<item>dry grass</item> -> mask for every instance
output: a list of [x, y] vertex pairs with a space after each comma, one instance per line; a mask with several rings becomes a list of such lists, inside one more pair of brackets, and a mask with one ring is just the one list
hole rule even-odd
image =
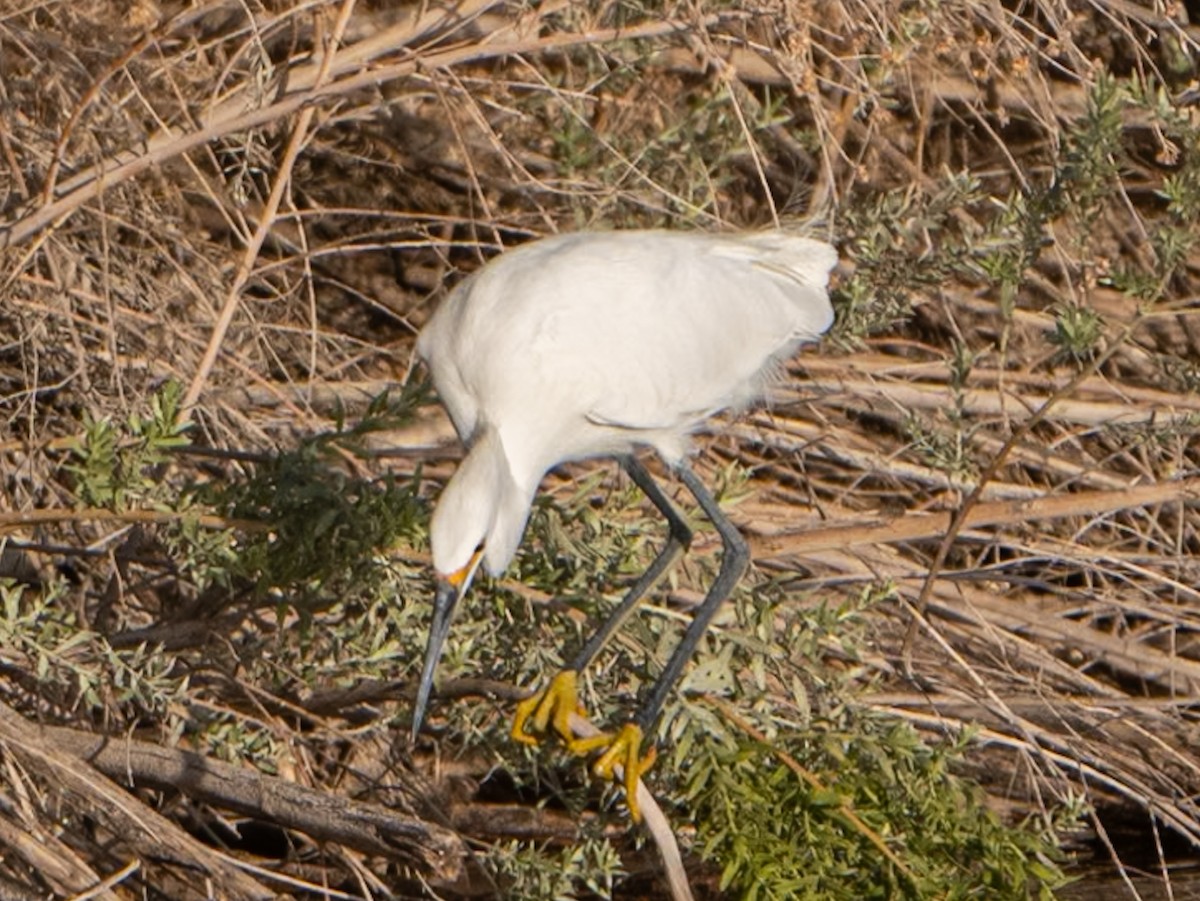
[[[413, 336], [442, 290], [499, 248], [551, 231], [610, 226], [753, 227], [803, 219], [841, 246], [839, 327], [819, 354], [805, 355], [778, 401], [706, 442], [701, 467], [745, 475], [736, 512], [761, 572], [794, 592], [816, 588], [829, 603], [888, 585], [888, 598], [865, 612], [872, 642], [855, 665], [871, 704], [928, 732], [954, 735], [974, 724], [968, 763], [996, 802], [1026, 814], [1085, 797], [1090, 837], [1119, 870], [1129, 847], [1159, 843], [1137, 864], [1165, 876], [1174, 845], [1200, 847], [1195, 705], [1200, 702], [1200, 444], [1195, 227], [1200, 216], [1200, 130], [1194, 97], [1199, 33], [1179, 10], [1119, 1], [920, 5], [896, 2], [665, 4], [547, 2], [535, 7], [466, 0], [452, 8], [357, 2], [171, 4], [132, 0], [123, 4], [46, 2], [0, 10], [0, 441], [2, 573], [28, 586], [8, 615], [33, 602], [42, 624], [60, 607], [115, 655], [98, 663], [60, 636], [3, 644], [1, 876], [8, 897], [84, 892], [114, 874], [97, 896], [202, 897], [197, 871], [228, 898], [310, 891], [332, 878], [357, 897], [381, 888], [373, 858], [400, 857], [445, 896], [463, 888], [463, 839], [573, 836], [577, 822], [515, 802], [489, 809], [460, 797], [495, 762], [489, 753], [447, 764], [434, 787], [389, 745], [386, 716], [403, 714], [402, 686], [380, 679], [352, 689], [319, 673], [277, 672], [275, 683], [244, 679], [240, 642], [337, 632], [329, 610], [245, 603], [235, 587], [180, 585], [176, 549], [153, 530], [180, 517], [152, 492], [109, 505], [83, 501], [68, 452], [86, 414], [123, 421], [169, 379], [182, 385], [196, 451], [150, 464], [160, 486], [231, 478], [263, 455], [323, 430], [406, 373]], [[187, 803], [147, 755], [136, 795], [117, 790], [122, 765], [90, 759], [80, 732], [142, 736], [162, 748], [220, 717], [228, 747], [268, 735], [247, 757], [284, 778], [259, 789], [264, 799], [303, 786], [293, 819], [195, 787]], [[325, 842], [326, 856], [289, 867], [290, 888], [216, 853], [174, 824], [226, 840], [230, 810]], [[405, 448], [392, 471], [445, 477], [449, 426], [430, 408], [401, 430], [361, 436], [363, 445]], [[314, 809], [362, 797], [383, 820], [323, 833]], [[379, 460], [345, 453], [346, 472], [377, 475]], [[179, 683], [181, 654], [202, 649], [205, 663]], [[145, 673], [116, 654], [149, 642]], [[424, 822], [448, 791], [457, 803], [444, 822]], [[37, 720], [76, 730], [73, 741], [36, 730]], [[419, 597], [420, 549], [402, 575]], [[366, 789], [385, 776], [405, 789]]]

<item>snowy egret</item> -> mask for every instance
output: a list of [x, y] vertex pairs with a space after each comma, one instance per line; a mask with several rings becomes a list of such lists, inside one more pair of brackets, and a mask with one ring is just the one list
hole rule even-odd
[[[453, 611], [481, 562], [492, 576], [502, 574], [517, 551], [539, 482], [550, 468], [565, 461], [612, 455], [667, 520], [669, 537], [645, 574], [632, 586], [611, 617], [549, 686], [518, 706], [512, 736], [527, 743], [551, 724], [575, 754], [604, 749], [595, 770], [608, 778], [621, 765], [631, 814], [637, 820], [636, 783], [653, 759], [653, 749], [643, 759], [640, 748], [712, 617], [744, 572], [749, 556], [746, 543], [687, 464], [691, 435], [710, 415], [760, 399], [780, 361], [827, 330], [834, 318], [825, 287], [837, 253], [826, 243], [777, 230], [735, 235], [646, 231], [580, 232], [535, 241], [499, 256], [460, 284], [423, 328], [416, 345], [468, 454], [444, 489], [432, 519], [430, 537], [437, 584], [428, 645], [413, 714], [413, 737], [420, 728]], [[723, 555], [718, 575], [639, 713], [618, 734], [577, 740], [568, 723], [577, 709], [576, 678], [691, 539], [690, 529], [634, 453], [639, 446], [653, 448], [690, 492], [723, 539]]]

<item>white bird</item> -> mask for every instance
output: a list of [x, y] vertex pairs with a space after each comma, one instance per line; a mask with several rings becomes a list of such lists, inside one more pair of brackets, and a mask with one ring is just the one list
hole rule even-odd
[[[538, 485], [549, 469], [565, 461], [613, 455], [666, 518], [671, 532], [662, 550], [605, 624], [550, 686], [517, 708], [513, 736], [532, 743], [524, 727], [544, 730], [550, 722], [576, 753], [608, 747], [596, 769], [609, 777], [622, 764], [631, 814], [638, 819], [634, 788], [654, 756], [640, 757], [640, 746], [713, 616], [744, 571], [749, 555], [743, 539], [687, 464], [691, 434], [712, 414], [760, 400], [780, 364], [803, 343], [816, 340], [834, 320], [825, 285], [838, 256], [828, 243], [778, 231], [728, 235], [650, 231], [580, 232], [542, 239], [500, 255], [459, 285], [419, 334], [417, 349], [468, 453], [442, 493], [431, 522], [430, 538], [437, 583], [431, 629], [413, 716], [413, 737], [419, 731], [452, 614], [481, 562], [494, 577], [504, 572], [518, 548]], [[620, 734], [591, 741], [575, 739], [567, 721], [577, 708], [574, 680], [691, 538], [690, 529], [633, 453], [642, 446], [653, 448], [693, 495], [722, 538], [724, 551], [719, 574], [639, 714]]]

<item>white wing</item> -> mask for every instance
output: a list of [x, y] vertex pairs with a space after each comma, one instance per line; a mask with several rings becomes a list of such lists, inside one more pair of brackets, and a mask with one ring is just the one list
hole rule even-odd
[[[478, 427], [479, 410], [505, 434], [505, 444], [513, 455], [551, 461], [619, 451], [620, 437], [588, 433], [587, 424], [636, 432], [685, 434], [709, 414], [753, 400], [763, 391], [763, 373], [799, 344], [817, 338], [833, 320], [825, 285], [837, 255], [830, 245], [782, 232], [729, 236], [678, 232], [575, 233], [534, 242], [498, 257], [447, 299], [422, 334], [417, 348], [430, 364], [440, 393], [464, 439]], [[670, 451], [660, 436], [629, 434], [626, 445], [643, 441]]]

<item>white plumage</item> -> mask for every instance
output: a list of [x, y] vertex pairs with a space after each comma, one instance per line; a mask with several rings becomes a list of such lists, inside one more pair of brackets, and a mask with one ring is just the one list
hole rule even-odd
[[487, 570], [496, 576], [507, 567], [518, 545], [536, 488], [546, 472], [561, 461], [628, 453], [637, 445], [652, 446], [668, 464], [682, 462], [689, 448], [689, 434], [708, 417], [725, 408], [741, 406], [759, 397], [774, 363], [792, 354], [799, 343], [816, 339], [833, 321], [825, 285], [837, 257], [829, 244], [779, 231], [740, 235], [714, 235], [653, 230], [566, 234], [526, 244], [495, 259], [456, 289], [420, 333], [417, 348], [469, 454], [444, 491], [431, 526], [434, 567], [445, 576], [462, 569], [482, 542]]
[[[539, 481], [557, 463], [596, 456], [614, 455], [669, 522], [669, 534], [656, 558], [604, 624], [549, 687], [517, 706], [512, 737], [526, 742], [551, 723], [577, 754], [607, 748], [595, 767], [606, 777], [622, 768], [632, 816], [637, 819], [635, 784], [654, 756], [641, 757], [640, 745], [712, 618], [745, 569], [749, 556], [745, 542], [686, 463], [691, 433], [711, 414], [754, 401], [763, 394], [777, 363], [830, 327], [833, 317], [825, 286], [838, 257], [829, 244], [780, 231], [735, 235], [620, 231], [568, 234], [533, 242], [501, 255], [462, 283], [445, 301], [420, 334], [417, 346], [468, 453], [440, 497], [429, 529], [437, 586], [429, 639], [413, 713], [413, 737], [419, 731], [452, 614], [481, 561], [494, 576], [504, 572], [519, 545]], [[569, 719], [578, 708], [575, 679], [691, 539], [691, 529], [633, 454], [637, 446], [652, 446], [685, 485], [722, 537], [721, 570], [637, 717], [617, 735], [581, 741], [574, 738]]]

